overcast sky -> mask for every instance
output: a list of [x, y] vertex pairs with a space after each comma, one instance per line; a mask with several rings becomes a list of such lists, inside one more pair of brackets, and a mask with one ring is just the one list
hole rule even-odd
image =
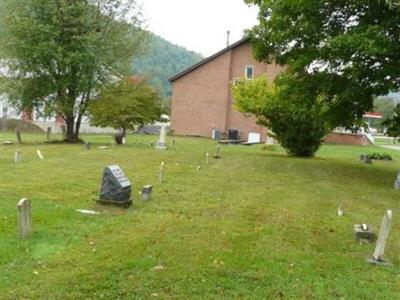
[[208, 56], [220, 50], [226, 46], [226, 31], [231, 30], [231, 44], [241, 38], [244, 30], [250, 28], [257, 23], [257, 7], [250, 7], [241, 0], [141, 0], [143, 7], [143, 11], [146, 21], [147, 29], [171, 42], [185, 47], [190, 50], [198, 52], [205, 56]]

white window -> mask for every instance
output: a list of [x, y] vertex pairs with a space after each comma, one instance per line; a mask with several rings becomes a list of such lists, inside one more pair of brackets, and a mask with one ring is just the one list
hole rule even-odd
[[254, 66], [246, 66], [245, 69], [245, 78], [248, 80], [250, 80], [254, 78]]

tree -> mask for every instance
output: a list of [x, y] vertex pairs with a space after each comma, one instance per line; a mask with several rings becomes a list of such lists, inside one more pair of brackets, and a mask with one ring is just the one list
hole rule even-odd
[[329, 109], [321, 98], [312, 92], [310, 88], [304, 90], [303, 86], [306, 86], [307, 82], [302, 82], [293, 74], [289, 72], [285, 72], [276, 79], [276, 85], [268, 83], [267, 78], [263, 76], [250, 81], [245, 80], [233, 87], [233, 93], [236, 107], [242, 112], [252, 114], [256, 116], [259, 123], [271, 129], [280, 143], [286, 150], [289, 154], [304, 157], [309, 157], [313, 156], [319, 148], [325, 135], [332, 129], [329, 120]]
[[393, 115], [391, 118], [385, 119], [382, 123], [383, 126], [387, 127], [386, 135], [393, 137], [398, 139], [400, 136], [400, 104], [397, 104], [397, 105], [394, 110]]
[[11, 101], [21, 109], [30, 110], [39, 106], [48, 114], [58, 114], [65, 119], [67, 130], [67, 141], [74, 142], [79, 140], [79, 132], [82, 119], [86, 112], [89, 102], [95, 98], [99, 87], [115, 79], [116, 74], [126, 74], [129, 70], [129, 63], [134, 55], [142, 50], [145, 33], [140, 27], [141, 21], [135, 0], [126, 1], [122, 0], [1, 0], [0, 4], [0, 62], [3, 66], [0, 70], [7, 70], [7, 74], [3, 74], [6, 80], [1, 89], [8, 94]]
[[296, 73], [299, 79], [303, 75], [308, 77], [307, 81], [320, 82], [319, 92], [327, 103], [333, 108], [332, 113], [336, 114], [335, 126], [350, 126], [354, 118], [361, 119], [364, 112], [373, 108], [373, 96], [385, 95], [390, 91], [396, 91], [400, 89], [400, 27], [400, 5], [398, 1], [369, 0], [363, 1], [293, 0], [246, 0], [260, 7], [259, 18], [259, 24], [249, 32], [257, 59], [269, 62], [274, 60], [279, 64], [288, 66]]
[[89, 107], [89, 111], [91, 118], [91, 123], [96, 126], [105, 127], [111, 127], [122, 130], [124, 137], [126, 134], [126, 130], [133, 130], [138, 125], [142, 125], [152, 123], [160, 119], [163, 112], [162, 107], [161, 98], [158, 92], [151, 87], [147, 82], [130, 78], [126, 78], [118, 82], [112, 83], [106, 86], [100, 91], [99, 98], [91, 103]]

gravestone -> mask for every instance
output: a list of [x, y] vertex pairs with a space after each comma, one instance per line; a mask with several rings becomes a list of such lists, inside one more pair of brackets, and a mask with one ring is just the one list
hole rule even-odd
[[366, 224], [358, 224], [354, 225], [354, 227], [356, 240], [367, 240], [371, 242], [371, 241], [375, 240], [376, 236], [375, 235], [372, 231], [370, 227]]
[[370, 159], [369, 155], [365, 154], [361, 154], [360, 156], [360, 160], [361, 160], [366, 164], [372, 164], [372, 160]]
[[344, 214], [343, 209], [341, 204], [340, 204], [337, 211], [337, 215], [339, 216], [343, 216]]
[[151, 185], [147, 185], [143, 187], [141, 193], [141, 197], [143, 201], [147, 201], [151, 199], [152, 189], [153, 191], [153, 186]]
[[396, 190], [400, 190], [400, 171], [397, 175], [396, 179], [394, 183], [394, 186]]
[[37, 150], [37, 154], [39, 158], [39, 159], [43, 160], [44, 158], [40, 150]]
[[24, 198], [19, 201], [17, 205], [17, 210], [18, 232], [18, 236], [22, 238], [24, 238], [28, 236], [32, 233], [32, 226], [31, 207], [31, 203], [29, 199]]
[[165, 150], [167, 149], [166, 138], [166, 127], [167, 126], [163, 125], [161, 127], [159, 139], [157, 142], [156, 147], [156, 149], [161, 150]]
[[112, 165], [105, 168], [103, 174], [102, 184], [101, 185], [100, 198], [99, 202], [102, 204], [113, 204], [125, 207], [129, 207], [132, 203], [131, 196], [132, 185], [128, 178], [122, 170], [118, 165]]
[[16, 132], [16, 136], [18, 144], [21, 144], [22, 142], [21, 133], [18, 129]]
[[207, 151], [206, 156], [206, 163], [209, 164], [209, 154]]
[[49, 127], [47, 129], [47, 141], [50, 141], [51, 137], [51, 133], [52, 129], [53, 128]]
[[220, 152], [220, 145], [217, 145], [216, 150], [216, 155], [213, 156], [213, 158], [217, 159], [221, 159]]
[[20, 150], [16, 150], [15, 152], [14, 161], [15, 163], [19, 163], [21, 160], [21, 152]]
[[380, 263], [384, 263], [385, 262], [382, 257], [384, 253], [385, 247], [389, 236], [392, 218], [392, 212], [391, 210], [387, 210], [382, 221], [380, 230], [375, 250], [372, 258], [374, 262]]
[[88, 142], [85, 143], [85, 148], [86, 150], [90, 150], [91, 148], [91, 144]]
[[160, 167], [159, 180], [160, 185], [163, 181], [164, 171], [164, 169], [165, 163], [163, 162], [162, 161]]

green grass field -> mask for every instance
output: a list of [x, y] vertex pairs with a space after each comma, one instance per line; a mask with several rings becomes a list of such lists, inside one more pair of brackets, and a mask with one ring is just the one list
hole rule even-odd
[[[207, 139], [176, 138], [176, 149], [158, 152], [148, 145], [157, 139], [152, 136], [130, 136], [126, 146], [99, 150], [98, 146], [110, 144], [112, 138], [105, 136], [82, 136], [92, 143], [92, 150], [86, 152], [82, 145], [44, 144], [45, 134], [24, 136], [24, 145], [0, 146], [0, 299], [400, 299], [400, 192], [394, 190], [393, 183], [400, 163], [400, 152], [375, 147], [323, 146], [314, 160], [288, 157], [282, 150], [266, 151], [260, 146], [222, 146], [222, 160], [210, 159], [210, 164], [206, 165], [205, 153], [215, 154], [215, 143]], [[103, 168], [111, 164], [119, 164], [133, 183], [134, 206], [126, 210], [96, 205]], [[377, 232], [386, 208], [394, 211], [392, 229], [385, 255], [393, 266], [380, 267], [367, 264], [366, 259], [373, 254], [374, 244], [361, 244], [354, 239], [353, 224], [368, 222]], [[32, 200], [34, 235], [24, 240], [16, 238], [16, 204], [23, 196]], [[393, 155], [394, 161], [379, 161], [367, 166], [357, 159], [363, 152], [385, 152]], [[154, 184], [153, 199], [145, 204], [139, 198], [139, 190], [146, 184]], [[160, 161], [166, 161], [165, 183], [157, 184]], [[75, 209], [93, 209], [103, 214], [94, 216], [82, 215]], [[14, 165], [13, 156], [16, 149], [22, 150], [22, 162]], [[345, 215], [339, 218], [335, 212], [339, 203], [343, 203]], [[35, 149], [40, 149], [46, 159], [38, 160]]]

